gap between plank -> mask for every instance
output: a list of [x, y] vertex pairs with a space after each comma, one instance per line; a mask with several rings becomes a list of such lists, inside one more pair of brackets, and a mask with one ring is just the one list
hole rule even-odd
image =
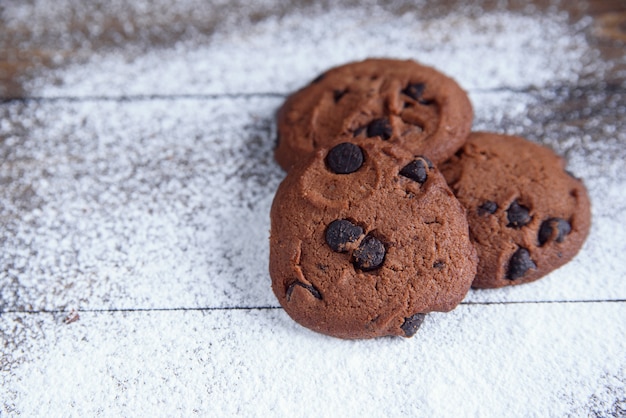
[[[105, 95], [83, 96], [52, 96], [48, 97], [42, 96], [8, 97], [0, 98], [0, 104], [35, 102], [77, 102], [110, 101], [128, 102], [135, 101], [164, 100], [177, 100], [194, 99], [207, 100], [253, 98], [286, 98], [292, 92], [250, 92], [248, 93], [225, 93], [203, 94], [145, 94], [110, 96]], [[626, 93], [626, 83], [608, 83], [607, 84], [574, 86], [562, 85], [548, 86], [543, 88], [534, 86], [522, 88], [498, 87], [479, 89], [468, 89], [469, 93], [483, 94], [505, 92], [524, 94], [547, 92], [561, 93], [567, 91], [584, 92]]]
[[[177, 312], [194, 311], [198, 312], [207, 311], [240, 311], [263, 310], [278, 310], [283, 308], [279, 306], [242, 306], [240, 307], [185, 307], [163, 308], [122, 308], [100, 309], [77, 309], [76, 312], [89, 313], [108, 313], [141, 312]], [[523, 305], [574, 304], [616, 303], [626, 303], [626, 299], [606, 299], [604, 300], [559, 300], [537, 301], [523, 301], [461, 302], [460, 306], [479, 306], [502, 305]], [[59, 309], [47, 310], [12, 310], [0, 311], [0, 315], [5, 314], [64, 314], [68, 313], [68, 309]]]

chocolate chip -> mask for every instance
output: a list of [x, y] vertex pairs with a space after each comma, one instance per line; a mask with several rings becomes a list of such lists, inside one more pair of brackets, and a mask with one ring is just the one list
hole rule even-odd
[[433, 268], [440, 270], [442, 270], [446, 265], [446, 263], [442, 261], [438, 261], [433, 264]]
[[321, 300], [322, 298], [321, 294], [314, 286], [305, 284], [305, 283], [298, 281], [293, 281], [288, 287], [286, 291], [286, 297], [287, 301], [290, 301], [293, 291], [296, 286], [299, 286], [307, 290], [317, 299]]
[[421, 313], [417, 313], [405, 319], [405, 320], [401, 327], [404, 332], [406, 337], [410, 337], [414, 336], [422, 324], [424, 320], [426, 315]]
[[430, 105], [434, 103], [434, 100], [428, 99], [423, 99], [423, 95], [425, 88], [425, 83], [413, 83], [415, 84], [410, 84], [403, 90], [400, 92], [408, 96], [414, 100], [419, 102], [421, 104], [426, 105]]
[[403, 176], [411, 179], [421, 184], [425, 183], [428, 177], [428, 170], [434, 167], [432, 163], [426, 157], [421, 157], [413, 161], [402, 168], [399, 174]]
[[324, 79], [326, 74], [324, 73], [321, 74], [316, 77], [316, 78], [311, 81], [311, 84], [314, 84], [319, 82]]
[[517, 201], [513, 201], [507, 210], [507, 216], [509, 223], [507, 226], [510, 227], [519, 228], [529, 223], [532, 219], [529, 213], [529, 208], [519, 205]]
[[498, 204], [492, 201], [486, 201], [477, 210], [479, 215], [492, 214], [494, 214], [498, 208]]
[[383, 264], [386, 252], [383, 243], [373, 236], [367, 235], [361, 242], [358, 247], [353, 253], [353, 262], [356, 267], [364, 271], [370, 271], [378, 268]]
[[355, 172], [362, 166], [364, 159], [363, 153], [360, 147], [351, 143], [344, 142], [333, 147], [328, 153], [326, 160], [326, 164], [330, 170], [337, 174], [349, 174]]
[[406, 95], [417, 101], [418, 100], [420, 99], [425, 89], [425, 84], [423, 83], [416, 83], [414, 84], [410, 84], [403, 90], [401, 92]]
[[348, 92], [348, 89], [343, 89], [345, 90], [334, 90], [333, 95], [334, 101], [335, 103], [339, 102], [342, 97]]
[[383, 140], [387, 140], [391, 138], [393, 131], [389, 119], [385, 118], [380, 118], [372, 121], [368, 124], [367, 129], [367, 137], [373, 137], [380, 136]]
[[529, 269], [536, 269], [536, 265], [530, 257], [530, 254], [528, 250], [524, 248], [519, 248], [512, 256], [510, 259], [508, 268], [506, 278], [510, 280], [515, 280], [524, 276]]
[[539, 230], [538, 237], [539, 245], [542, 246], [549, 240], [552, 239], [558, 243], [562, 243], [565, 238], [571, 231], [571, 226], [569, 222], [561, 218], [550, 218], [542, 222]]
[[333, 251], [339, 252], [343, 252], [347, 251], [347, 244], [355, 242], [363, 233], [363, 229], [347, 220], [342, 219], [340, 220], [335, 220], [328, 225], [325, 235], [326, 243], [330, 246]]

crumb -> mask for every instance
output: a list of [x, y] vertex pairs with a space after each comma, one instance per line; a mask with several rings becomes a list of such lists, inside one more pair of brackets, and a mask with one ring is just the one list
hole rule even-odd
[[65, 318], [63, 322], [64, 322], [64, 324], [68, 325], [79, 320], [80, 318], [79, 314], [76, 310], [72, 309]]

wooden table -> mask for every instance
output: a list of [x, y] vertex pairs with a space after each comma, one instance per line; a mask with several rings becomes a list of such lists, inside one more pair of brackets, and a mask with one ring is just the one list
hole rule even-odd
[[[5, 0], [0, 7], [0, 391], [1, 416], [230, 416], [234, 415], [311, 416], [624, 416], [626, 412], [626, 246], [624, 222], [626, 211], [626, 2], [617, 0], [577, 1], [461, 1], [333, 2], [203, 2], [198, 0], [141, 2]], [[419, 333], [411, 340], [341, 341], [315, 334], [291, 322], [270, 291], [267, 269], [268, 214], [274, 192], [284, 174], [273, 160], [274, 112], [286, 95], [334, 64], [375, 55], [420, 59], [454, 76], [468, 91], [476, 112], [474, 128], [522, 135], [556, 149], [587, 184], [593, 203], [593, 228], [587, 244], [572, 263], [534, 284], [498, 291], [473, 291], [453, 313], [432, 313]]]

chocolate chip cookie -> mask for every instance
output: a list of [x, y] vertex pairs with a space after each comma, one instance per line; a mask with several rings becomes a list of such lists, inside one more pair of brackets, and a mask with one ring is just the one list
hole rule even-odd
[[388, 335], [413, 336], [427, 313], [433, 311], [450, 311], [464, 298], [475, 275], [477, 258], [469, 237], [465, 211], [447, 185], [444, 178], [428, 158], [409, 153], [386, 142], [357, 139], [353, 142], [340, 143], [330, 148], [321, 148], [293, 168], [278, 188], [271, 210], [270, 269], [273, 290], [284, 309], [298, 323], [318, 332], [342, 338], [368, 338]]
[[439, 167], [457, 197], [467, 210], [471, 236], [478, 252], [479, 260], [477, 275], [473, 283], [475, 288], [493, 288], [530, 282], [538, 279], [571, 260], [578, 252], [587, 236], [590, 226], [590, 203], [584, 184], [565, 170], [565, 161], [548, 148], [519, 137], [487, 133], [472, 133], [463, 147], [455, 156]]
[[319, 147], [329, 147], [338, 142], [348, 141], [352, 138], [368, 138], [372, 141], [384, 141], [402, 146], [412, 153], [425, 156], [436, 164], [450, 157], [461, 147], [470, 131], [473, 115], [471, 104], [466, 94], [455, 81], [434, 69], [409, 60], [369, 59], [334, 68], [322, 74], [307, 86], [290, 96], [277, 113], [278, 133], [278, 143], [274, 154], [277, 161], [287, 172], [293, 164], [310, 154]]

